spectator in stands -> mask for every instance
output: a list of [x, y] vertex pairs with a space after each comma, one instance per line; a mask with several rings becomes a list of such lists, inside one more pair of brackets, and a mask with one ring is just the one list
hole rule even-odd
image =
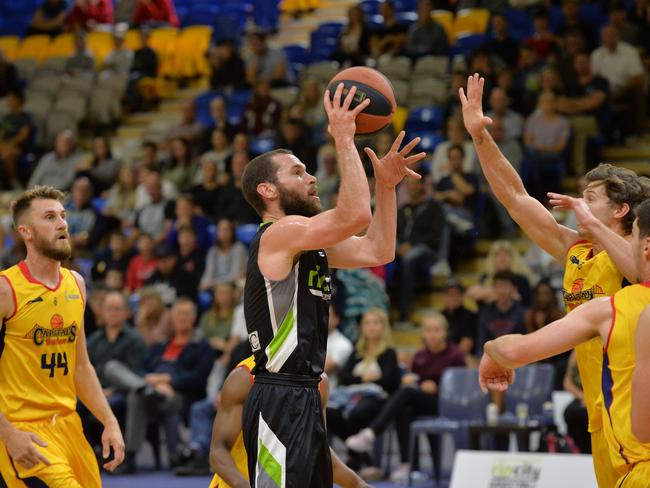
[[91, 51], [87, 49], [86, 37], [85, 33], [80, 32], [74, 35], [74, 44], [75, 48], [74, 52], [67, 60], [65, 66], [65, 70], [69, 75], [76, 76], [85, 76], [90, 77], [94, 76], [95, 64], [95, 60]]
[[164, 26], [179, 27], [180, 23], [175, 10], [174, 4], [172, 0], [137, 0], [137, 5], [133, 17], [133, 25], [137, 27], [143, 25], [156, 26], [154, 27]]
[[244, 85], [246, 81], [246, 75], [245, 64], [232, 39], [220, 39], [208, 52], [208, 59], [211, 68], [210, 83], [210, 87], [213, 89], [236, 88]]
[[152, 202], [148, 187], [151, 180], [160, 176], [162, 188], [162, 194], [165, 199], [170, 200], [177, 198], [178, 192], [175, 185], [170, 181], [161, 178], [161, 172], [159, 164], [147, 165], [141, 164], [139, 168], [139, 183], [136, 189], [135, 208], [137, 212], [146, 205]]
[[484, 88], [486, 94], [491, 92], [494, 85], [494, 72], [493, 59], [490, 52], [486, 49], [482, 47], [477, 47], [469, 58], [470, 63], [469, 72], [472, 73], [479, 73], [480, 76], [484, 78], [485, 82]]
[[244, 279], [246, 270], [248, 255], [246, 248], [242, 243], [235, 240], [235, 228], [233, 222], [222, 218], [217, 225], [217, 243], [209, 249], [207, 256], [205, 270], [200, 282], [200, 290], [209, 290], [214, 288], [221, 283], [237, 283]]
[[609, 84], [605, 78], [595, 75], [591, 72], [589, 54], [583, 51], [575, 55], [573, 59], [574, 68], [577, 75], [576, 82], [567, 86], [564, 95], [557, 100], [557, 108], [559, 112], [569, 117], [572, 139], [571, 157], [570, 161], [575, 175], [584, 175], [587, 170], [587, 147], [588, 139], [600, 135], [602, 130], [606, 130], [606, 122], [609, 110]]
[[452, 145], [448, 151], [448, 174], [440, 179], [436, 185], [433, 195], [435, 199], [444, 204], [447, 221], [458, 234], [465, 235], [475, 226], [474, 219], [475, 196], [478, 189], [478, 179], [476, 174], [463, 171], [464, 151], [461, 145]]
[[495, 301], [484, 305], [480, 308], [478, 319], [478, 356], [482, 356], [483, 345], [488, 341], [506, 334], [525, 334], [524, 314], [525, 310], [523, 305], [517, 298], [517, 277], [511, 271], [497, 271], [493, 277]]
[[170, 313], [165, 306], [159, 293], [154, 288], [148, 287], [140, 289], [137, 295], [139, 297], [136, 315], [135, 316], [135, 326], [137, 331], [143, 338], [148, 348], [152, 347], [156, 343], [168, 340], [172, 330]]
[[45, 154], [39, 161], [27, 184], [29, 188], [39, 185], [49, 185], [63, 191], [69, 190], [74, 179], [77, 165], [83, 154], [77, 150], [75, 141], [72, 132], [68, 130], [64, 130], [57, 135], [54, 150]]
[[521, 94], [522, 100], [521, 110], [516, 104], [514, 108], [526, 115], [532, 112], [536, 107], [536, 102], [538, 90], [540, 83], [541, 73], [545, 65], [543, 61], [538, 56], [535, 50], [529, 44], [522, 44], [520, 48], [519, 66], [514, 77], [512, 89], [518, 94]]
[[16, 188], [20, 185], [18, 171], [18, 166], [22, 158], [25, 156], [30, 144], [31, 135], [33, 130], [33, 124], [31, 116], [23, 110], [24, 96], [20, 91], [16, 90], [8, 91], [6, 99], [9, 111], [0, 121], [0, 162], [2, 163], [3, 179], [5, 183], [12, 187]]
[[32, 35], [45, 34], [54, 37], [62, 33], [67, 22], [68, 14], [68, 3], [64, 0], [44, 0], [42, 4], [35, 10], [29, 27], [27, 31], [27, 35]]
[[24, 242], [17, 231], [13, 227], [10, 231], [11, 240], [7, 242], [6, 238], [3, 238], [3, 244], [0, 250], [0, 269], [7, 269], [17, 264], [26, 257], [26, 250]]
[[422, 270], [426, 270], [435, 265], [435, 270], [438, 275], [449, 274], [449, 265], [447, 261], [449, 250], [449, 229], [445, 220], [445, 211], [439, 201], [426, 197], [424, 183], [420, 180], [411, 177], [407, 182], [410, 202], [398, 210], [397, 223], [397, 246], [396, 253], [399, 259], [400, 278], [399, 283], [399, 306], [400, 320], [405, 321], [409, 319], [412, 299], [417, 279]]
[[[435, 415], [437, 411], [437, 393], [444, 370], [449, 367], [462, 367], [466, 365], [463, 353], [452, 343], [448, 342], [448, 323], [444, 316], [438, 312], [432, 310], [427, 312], [421, 320], [422, 334], [424, 345], [414, 356], [410, 374], [403, 378], [401, 388], [391, 396], [380, 412], [376, 414], [368, 427], [346, 440], [346, 447], [357, 452], [371, 452], [375, 438], [380, 435], [394, 422], [397, 429], [401, 464], [391, 475], [391, 481], [404, 482], [408, 480], [411, 468], [408, 463], [410, 442], [410, 425], [417, 416], [428, 415]], [[431, 449], [439, 449], [436, 444]], [[441, 466], [435, 466], [439, 472]]]
[[104, 208], [104, 215], [118, 221], [120, 225], [128, 227], [133, 224], [135, 213], [135, 208], [137, 181], [137, 173], [134, 167], [123, 163], [118, 172], [117, 180], [108, 191]]
[[332, 388], [338, 384], [338, 372], [344, 367], [354, 350], [354, 346], [350, 340], [339, 331], [338, 327], [341, 322], [341, 318], [339, 314], [343, 312], [342, 303], [338, 306], [330, 304], [329, 309], [328, 336], [324, 371], [328, 375], [331, 387]]
[[491, 117], [493, 122], [489, 127], [489, 132], [501, 151], [516, 170], [519, 171], [522, 159], [523, 159], [523, 150], [520, 142], [520, 138], [511, 138], [507, 136], [505, 121], [499, 115], [493, 114]]
[[310, 174], [315, 174], [317, 169], [316, 153], [316, 149], [312, 141], [313, 140], [303, 122], [289, 117], [282, 122], [280, 130], [276, 140], [275, 147], [281, 147], [290, 150], [299, 160], [304, 162], [306, 166], [306, 171]]
[[14, 64], [7, 59], [5, 54], [0, 48], [0, 99], [4, 98], [11, 92], [15, 93], [20, 91], [20, 82], [17, 70]]
[[338, 192], [340, 180], [338, 171], [337, 154], [335, 149], [331, 144], [326, 144], [319, 148], [317, 157], [318, 167], [316, 174], [318, 185], [318, 193], [323, 209], [329, 209], [334, 207], [334, 201]]
[[190, 225], [184, 225], [178, 228], [177, 248], [178, 248], [179, 267], [185, 272], [192, 276], [192, 281], [197, 287], [204, 272], [206, 256], [206, 251], [200, 248], [197, 243], [197, 233], [195, 228]]
[[226, 102], [222, 96], [216, 96], [211, 100], [209, 105], [210, 111], [211, 123], [209, 127], [204, 128], [204, 139], [209, 143], [205, 146], [209, 146], [211, 136], [214, 129], [218, 129], [224, 132], [228, 140], [231, 140], [237, 132], [237, 127], [229, 122]]
[[100, 244], [106, 228], [106, 223], [103, 215], [96, 210], [92, 204], [93, 187], [89, 177], [81, 176], [76, 178], [72, 185], [70, 200], [66, 206], [68, 226], [68, 230], [71, 236], [73, 244], [76, 250], [82, 253], [87, 253], [92, 252], [93, 248]]
[[472, 355], [475, 351], [477, 340], [477, 314], [464, 307], [464, 289], [460, 281], [454, 278], [450, 278], [445, 285], [444, 289], [442, 314], [445, 316], [448, 324], [448, 337], [451, 342], [457, 345], [458, 349], [467, 357]]
[[178, 425], [181, 412], [188, 410], [192, 403], [204, 397], [207, 379], [213, 364], [214, 356], [208, 343], [204, 340], [193, 339], [193, 327], [197, 317], [196, 305], [189, 299], [181, 298], [175, 302], [171, 312], [173, 334], [169, 341], [157, 343], [153, 348], [144, 368], [145, 376], [139, 376], [117, 361], [109, 362], [105, 368], [105, 373], [111, 382], [122, 389], [128, 389], [127, 404], [126, 436], [128, 444], [125, 460], [120, 469], [121, 474], [130, 473], [136, 470], [135, 457], [144, 440], [148, 422], [163, 417], [165, 421], [168, 454], [175, 459], [178, 436]]
[[293, 82], [291, 71], [288, 68], [288, 62], [285, 54], [283, 50], [269, 47], [267, 44], [266, 34], [262, 31], [258, 30], [248, 35], [248, 38], [250, 51], [245, 63], [246, 75], [246, 80], [250, 86], [255, 87], [261, 82], [265, 82], [272, 86], [285, 86]]
[[326, 115], [323, 108], [322, 97], [322, 91], [318, 81], [314, 79], [307, 79], [302, 83], [302, 87], [299, 96], [299, 102], [303, 110], [305, 123], [312, 128], [312, 132], [316, 144], [325, 142], [324, 134], [327, 123]]
[[198, 294], [198, 286], [200, 278], [200, 274], [186, 271], [181, 265], [181, 261], [178, 252], [163, 243], [156, 250], [157, 265], [156, 268], [149, 278], [145, 281], [145, 285], [154, 287], [160, 294], [162, 299], [166, 306], [171, 306], [180, 297], [187, 297], [196, 303]]
[[200, 164], [201, 168], [200, 175], [200, 182], [192, 187], [189, 191], [200, 210], [201, 214], [207, 217], [211, 220], [215, 220], [218, 215], [218, 207], [221, 193], [221, 189], [227, 180], [227, 176], [224, 171], [220, 170], [220, 164], [206, 154], [201, 157]]
[[199, 213], [194, 198], [189, 194], [183, 194], [175, 201], [174, 218], [166, 240], [167, 245], [176, 250], [179, 248], [179, 232], [182, 227], [190, 227], [194, 229], [198, 247], [201, 251], [206, 252], [212, 244], [212, 239], [209, 232], [210, 221], [204, 216]]
[[514, 67], [517, 62], [519, 54], [518, 43], [513, 38], [509, 36], [508, 27], [508, 21], [505, 15], [499, 12], [494, 12], [491, 21], [492, 33], [492, 37], [485, 45], [486, 49], [499, 59], [502, 65]]
[[[213, 299], [211, 307], [202, 314], [198, 326], [203, 337], [208, 341], [212, 348], [216, 351], [220, 358], [224, 355], [229, 355], [232, 350], [239, 342], [239, 338], [230, 336], [235, 308], [238, 302], [237, 295], [237, 285], [233, 282], [222, 281], [213, 288]], [[224, 364], [229, 362], [227, 359]]]
[[[593, 26], [581, 19], [580, 12], [580, 4], [579, 0], [563, 0], [562, 5], [562, 11], [563, 17], [561, 22], [557, 29], [556, 34], [562, 37], [566, 36], [572, 30], [579, 32], [586, 43], [585, 47], [589, 50], [595, 49], [597, 37]], [[564, 45], [565, 50], [568, 46]]]
[[560, 75], [562, 81], [562, 85], [565, 87], [576, 83], [576, 74], [574, 70], [574, 56], [578, 53], [587, 51], [586, 44], [579, 30], [569, 30], [562, 39], [562, 49], [557, 50], [553, 56], [549, 60], [549, 64], [555, 67]]
[[533, 300], [532, 307], [526, 310], [524, 317], [524, 321], [526, 333], [531, 333], [564, 316], [565, 312], [559, 306], [555, 291], [547, 280], [542, 280], [533, 288]]
[[82, 160], [77, 167], [77, 174], [86, 175], [90, 178], [93, 184], [96, 194], [100, 194], [107, 189], [116, 181], [118, 174], [120, 165], [118, 160], [114, 157], [112, 153], [108, 136], [104, 135], [98, 135], [93, 138], [92, 149], [92, 153]]
[[534, 33], [525, 42], [534, 50], [540, 59], [546, 59], [552, 51], [556, 49], [557, 43], [557, 39], [555, 35], [551, 30], [549, 25], [548, 12], [544, 9], [540, 9], [535, 12], [533, 19]]
[[[123, 423], [126, 406], [126, 392], [115, 389], [104, 373], [104, 367], [111, 360], [119, 361], [132, 371], [142, 371], [148, 353], [147, 348], [141, 336], [128, 322], [129, 315], [128, 302], [123, 293], [114, 290], [105, 295], [102, 308], [102, 314], [104, 318], [104, 327], [95, 331], [92, 335], [88, 337], [87, 346], [89, 358], [96, 372], [105, 395], [111, 408], [119, 420]], [[81, 415], [85, 431], [93, 447], [101, 446], [101, 424], [84, 408]]]
[[280, 102], [271, 96], [270, 85], [268, 81], [260, 81], [254, 87], [253, 95], [251, 99], [246, 105], [242, 118], [240, 128], [241, 131], [255, 136], [274, 133], [279, 125], [282, 112], [282, 106]]
[[155, 245], [153, 238], [149, 235], [145, 233], [141, 233], [138, 237], [137, 242], [137, 255], [133, 256], [129, 262], [126, 273], [125, 288], [128, 293], [132, 293], [137, 291], [144, 286], [147, 279], [152, 275], [156, 268], [157, 264], [157, 260], [154, 253]]
[[638, 25], [629, 21], [626, 7], [621, 1], [614, 1], [609, 13], [610, 26], [611, 25], [617, 28], [620, 34], [620, 39], [625, 42], [631, 45], [638, 45], [640, 31]]
[[240, 151], [235, 151], [231, 159], [231, 173], [232, 179], [230, 183], [222, 188], [219, 205], [218, 216], [224, 218], [234, 221], [237, 225], [241, 225], [249, 223], [259, 223], [259, 217], [244, 198], [241, 189], [241, 179], [245, 168], [249, 161], [249, 157], [247, 153]]
[[80, 31], [78, 30], [89, 31], [94, 30], [104, 24], [113, 24], [113, 5], [111, 0], [75, 0], [73, 7], [68, 18], [68, 28], [73, 31]]
[[162, 192], [162, 181], [161, 174], [157, 171], [153, 170], [149, 170], [143, 182], [151, 201], [136, 211], [135, 224], [136, 231], [146, 233], [153, 237], [156, 245], [163, 243], [167, 236], [171, 227], [174, 211], [174, 202], [165, 198]]
[[409, 29], [407, 33], [405, 48], [406, 55], [414, 60], [426, 55], [447, 55], [449, 51], [449, 45], [447, 36], [443, 27], [432, 18], [432, 7], [431, 0], [419, 0], [418, 5], [418, 20]]
[[125, 235], [119, 230], [114, 230], [109, 234], [107, 247], [97, 252], [91, 272], [92, 281], [97, 282], [104, 281], [108, 272], [112, 270], [116, 270], [126, 276], [129, 263], [135, 254], [129, 245]]
[[486, 113], [490, 118], [500, 117], [504, 130], [504, 135], [507, 140], [516, 140], [521, 139], [523, 133], [524, 121], [523, 117], [518, 113], [509, 107], [510, 101], [507, 94], [502, 88], [497, 86], [490, 91], [489, 100], [490, 110]]
[[139, 86], [141, 81], [148, 78], [156, 78], [158, 74], [159, 62], [158, 55], [154, 49], [150, 46], [150, 32], [148, 28], [144, 27], [140, 29], [141, 37], [141, 47], [134, 51], [132, 65], [126, 92], [126, 105], [129, 110], [134, 111], [144, 108], [145, 98], [141, 92]]
[[615, 26], [609, 25], [603, 28], [602, 35], [603, 45], [591, 53], [591, 67], [594, 75], [603, 77], [609, 82], [615, 119], [615, 126], [624, 129], [624, 135], [640, 131], [643, 124], [645, 107], [643, 82], [644, 72], [639, 54], [635, 48], [627, 43], [620, 40], [620, 33]]
[[232, 144], [232, 149], [233, 153], [236, 152], [243, 152], [248, 154], [250, 149], [250, 139], [249, 135], [243, 132], [239, 132], [233, 137]]
[[526, 153], [526, 163], [528, 167], [530, 194], [542, 202], [546, 202], [546, 192], [551, 191], [560, 191], [563, 177], [566, 171], [566, 161], [563, 154], [568, 143], [570, 134], [570, 126], [567, 118], [557, 113], [555, 94], [547, 91], [542, 93], [539, 98], [538, 110], [529, 116], [525, 123], [524, 142]]
[[[228, 136], [224, 130], [220, 128], [215, 128], [208, 131], [210, 135], [209, 140], [210, 143], [207, 152], [202, 154], [200, 159], [201, 163], [208, 160], [216, 165], [217, 175], [226, 176], [227, 166], [232, 155], [232, 148], [230, 140]], [[195, 183], [200, 182], [200, 178], [195, 178]]]
[[369, 41], [370, 31], [367, 25], [363, 9], [358, 5], [353, 5], [348, 8], [347, 15], [348, 19], [347, 25], [342, 30], [337, 42], [337, 47], [331, 58], [342, 64], [348, 62], [353, 65], [363, 65], [369, 53]]
[[466, 172], [475, 172], [478, 167], [478, 162], [473, 143], [465, 138], [465, 132], [462, 119], [458, 118], [451, 118], [447, 120], [446, 129], [447, 140], [437, 145], [432, 158], [431, 171], [431, 176], [433, 181], [437, 181], [448, 173], [447, 162], [448, 164], [448, 150], [453, 145], [462, 145], [464, 152], [463, 170]]
[[192, 185], [198, 171], [198, 166], [192, 153], [190, 141], [184, 137], [178, 136], [172, 139], [171, 144], [171, 153], [170, 158], [163, 172], [163, 178], [168, 181], [172, 182], [177, 189], [181, 192], [187, 191]]
[[201, 139], [205, 130], [204, 126], [200, 122], [197, 117], [196, 110], [196, 102], [192, 99], [187, 99], [181, 105], [181, 121], [179, 125], [171, 129], [167, 135], [168, 139], [172, 140], [172, 144], [174, 138], [183, 138], [191, 144], [201, 143]]
[[472, 286], [468, 289], [467, 296], [481, 304], [493, 302], [496, 298], [494, 286], [494, 277], [498, 272], [507, 271], [513, 274], [515, 279], [517, 294], [517, 299], [522, 302], [524, 306], [530, 306], [531, 302], [531, 281], [532, 275], [525, 262], [517, 251], [509, 241], [502, 240], [493, 242], [485, 263], [485, 273], [481, 276], [478, 284]]
[[373, 418], [380, 412], [388, 397], [398, 389], [400, 382], [400, 373], [396, 352], [393, 346], [389, 320], [386, 312], [377, 308], [372, 308], [363, 314], [360, 327], [360, 334], [353, 352], [338, 373], [339, 387], [330, 392], [330, 401], [327, 406], [327, 418], [328, 432], [344, 440], [368, 426]]
[[104, 70], [114, 75], [126, 76], [130, 73], [133, 63], [134, 54], [132, 50], [127, 47], [125, 43], [125, 31], [116, 28], [113, 34], [114, 47], [112, 51], [108, 54], [104, 60], [103, 67]]
[[403, 51], [406, 39], [407, 26], [397, 21], [395, 7], [393, 1], [385, 1], [380, 4], [380, 14], [383, 18], [383, 22], [381, 26], [372, 30], [370, 36], [369, 44], [371, 57], [376, 59], [383, 54], [395, 55]]
[[584, 393], [582, 388], [582, 384], [576, 361], [576, 354], [574, 349], [569, 357], [564, 379], [563, 384], [564, 390], [572, 394], [575, 398], [566, 408], [564, 412], [564, 417], [567, 428], [567, 433], [575, 442], [580, 451], [585, 454], [591, 454], [592, 450], [591, 443], [591, 438], [588, 428], [588, 415], [584, 400]]

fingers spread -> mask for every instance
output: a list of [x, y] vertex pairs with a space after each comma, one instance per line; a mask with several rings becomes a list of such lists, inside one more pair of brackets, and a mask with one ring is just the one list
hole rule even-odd
[[420, 137], [416, 137], [407, 144], [400, 152], [401, 156], [406, 156], [410, 151], [414, 149], [421, 140], [421, 138]]

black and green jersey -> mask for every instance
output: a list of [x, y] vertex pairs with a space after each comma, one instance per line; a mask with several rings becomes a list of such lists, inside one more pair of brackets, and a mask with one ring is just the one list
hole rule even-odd
[[255, 357], [254, 374], [268, 372], [320, 377], [324, 367], [328, 330], [328, 309], [331, 287], [327, 257], [324, 250], [304, 251], [285, 279], [278, 281], [266, 279], [258, 267], [258, 251], [261, 237], [270, 224], [266, 223], [261, 225], [251, 243], [244, 295], [244, 309], [250, 344]]

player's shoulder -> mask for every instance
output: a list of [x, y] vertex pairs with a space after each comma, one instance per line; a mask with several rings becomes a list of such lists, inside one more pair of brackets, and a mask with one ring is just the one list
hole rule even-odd
[[13, 268], [8, 268], [10, 269], [0, 272], [0, 319], [4, 319], [9, 318], [14, 315], [18, 306], [14, 284], [12, 280], [12, 274]]
[[231, 371], [224, 382], [221, 393], [221, 402], [224, 407], [231, 406], [238, 404], [243, 404], [253, 383], [253, 376], [250, 370], [245, 366], [239, 365]]

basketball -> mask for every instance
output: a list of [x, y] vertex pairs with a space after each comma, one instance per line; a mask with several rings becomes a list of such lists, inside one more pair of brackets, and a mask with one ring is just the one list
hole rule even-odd
[[340, 72], [329, 82], [328, 87], [331, 100], [339, 83], [344, 83], [343, 99], [353, 85], [357, 87], [357, 91], [350, 107], [353, 108], [367, 98], [371, 100], [369, 105], [356, 117], [356, 134], [371, 134], [384, 128], [391, 122], [396, 109], [396, 102], [394, 92], [390, 81], [379, 71], [366, 67], [351, 67]]

